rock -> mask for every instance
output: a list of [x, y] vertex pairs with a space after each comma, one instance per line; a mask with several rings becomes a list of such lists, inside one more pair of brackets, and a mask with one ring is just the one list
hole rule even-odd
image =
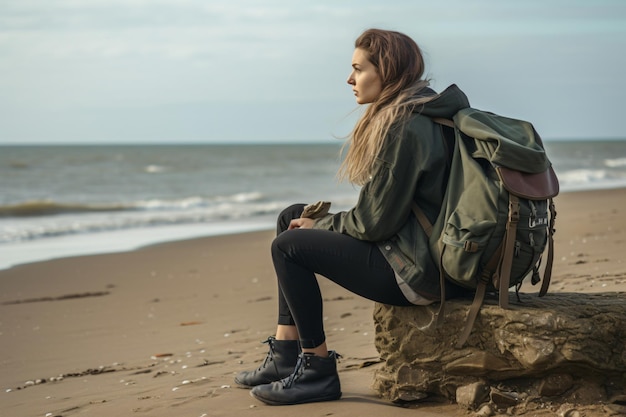
[[539, 386], [539, 395], [549, 397], [561, 395], [571, 388], [574, 383], [573, 377], [568, 374], [558, 374], [548, 375], [547, 377], [543, 378]]
[[494, 412], [490, 404], [484, 404], [476, 413], [476, 415], [480, 417], [488, 417], [493, 416]]
[[486, 400], [489, 394], [489, 386], [483, 382], [479, 381], [474, 383], [458, 387], [456, 391], [456, 403], [469, 409], [475, 409]]
[[474, 409], [480, 406], [480, 391], [491, 392], [491, 403], [498, 407], [513, 407], [531, 402], [590, 404], [609, 403], [609, 398], [626, 393], [626, 293], [550, 293], [540, 299], [534, 294], [520, 294], [522, 303], [512, 302], [509, 309], [501, 309], [493, 298], [486, 300], [474, 325], [472, 333], [463, 348], [455, 349], [457, 339], [465, 324], [465, 319], [471, 300], [463, 299], [446, 301], [443, 325], [436, 327], [436, 313], [440, 305], [403, 307], [376, 304], [374, 314], [376, 331], [375, 344], [384, 363], [375, 373], [374, 388], [384, 398], [395, 401], [405, 398], [443, 397]]
[[523, 398], [519, 393], [515, 392], [508, 392], [499, 390], [495, 388], [492, 388], [489, 397], [492, 403], [496, 405], [499, 408], [506, 408], [517, 405], [521, 402]]
[[564, 403], [557, 411], [557, 416], [560, 417], [580, 417], [580, 412], [577, 410], [570, 404]]

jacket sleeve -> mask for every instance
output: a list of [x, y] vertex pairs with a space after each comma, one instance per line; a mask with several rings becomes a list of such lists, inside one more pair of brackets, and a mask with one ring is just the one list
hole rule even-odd
[[405, 223], [411, 211], [411, 206], [419, 180], [423, 172], [425, 160], [429, 156], [427, 151], [421, 144], [419, 139], [412, 129], [405, 128], [400, 135], [390, 135], [385, 146], [374, 162], [371, 179], [362, 187], [356, 206], [349, 210], [326, 216], [315, 223], [314, 228], [330, 230], [349, 235], [358, 239], [375, 242], [385, 240], [396, 234]]

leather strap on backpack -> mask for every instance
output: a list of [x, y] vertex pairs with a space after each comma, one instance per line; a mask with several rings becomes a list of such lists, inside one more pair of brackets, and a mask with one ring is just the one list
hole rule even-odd
[[504, 240], [504, 245], [501, 257], [502, 261], [498, 269], [498, 282], [495, 283], [499, 293], [499, 305], [503, 308], [508, 308], [509, 302], [509, 296], [508, 292], [512, 267], [512, 263], [514, 256], [514, 250], [517, 228], [519, 222], [520, 212], [519, 198], [515, 195], [509, 192], [509, 211]]
[[469, 337], [475, 321], [483, 303], [488, 283], [493, 281], [497, 273], [496, 272], [501, 261], [501, 257], [503, 246], [501, 243], [483, 269], [478, 283], [473, 301], [469, 309], [465, 327], [459, 337], [456, 347], [457, 349], [461, 349]]
[[[435, 321], [436, 321], [436, 326], [440, 326], [442, 324], [445, 311], [445, 275], [442, 260], [445, 247], [441, 251], [439, 262], [440, 288], [440, 304]], [[412, 202], [412, 210], [418, 221], [428, 238], [431, 238], [433, 227], [429, 220], [421, 208], [414, 202]]]
[[432, 120], [436, 123], [447, 126], [453, 128], [455, 128], [455, 125], [453, 120], [439, 117], [433, 117]]
[[443, 265], [443, 255], [445, 250], [444, 246], [441, 251], [439, 262], [440, 289], [440, 305], [437, 313], [436, 320], [436, 326], [439, 327], [443, 324], [445, 313], [445, 302], [446, 298], [445, 281], [446, 280]]
[[469, 337], [475, 321], [483, 303], [486, 292], [487, 284], [488, 277], [481, 277], [476, 289], [475, 297], [470, 307], [467, 318], [465, 327], [459, 337], [456, 347], [457, 349], [461, 349]]
[[552, 198], [549, 199], [550, 220], [548, 232], [548, 254], [546, 262], [546, 266], [544, 271], [544, 275], [541, 288], [539, 294], [540, 297], [544, 296], [547, 292], [550, 283], [553, 264], [554, 254], [554, 238], [555, 228], [554, 230], [556, 215], [557, 215], [555, 205]]
[[425, 214], [418, 205], [414, 202], [412, 202], [412, 210], [417, 219], [424, 231], [428, 238], [430, 238], [432, 234], [433, 227], [429, 220]]

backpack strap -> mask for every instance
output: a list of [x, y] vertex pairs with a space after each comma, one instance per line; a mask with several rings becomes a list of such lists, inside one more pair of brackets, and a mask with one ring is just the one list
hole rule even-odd
[[554, 230], [556, 215], [557, 215], [555, 205], [552, 198], [549, 199], [550, 220], [548, 234], [548, 253], [544, 275], [541, 288], [539, 294], [540, 297], [544, 296], [547, 292], [550, 282], [554, 256], [554, 238], [555, 228]]
[[433, 226], [421, 208], [414, 202], [411, 203], [412, 210], [417, 219], [424, 231], [428, 238], [430, 238], [432, 234]]
[[[440, 326], [443, 322], [443, 318], [445, 313], [445, 300], [446, 296], [445, 285], [445, 274], [443, 266], [443, 253], [446, 248], [442, 248], [439, 260], [440, 295], [440, 305], [436, 317], [436, 326]], [[428, 238], [431, 238], [433, 227], [425, 214], [417, 204], [413, 201], [412, 206], [412, 210], [419, 223], [423, 229]]]
[[432, 120], [436, 123], [447, 126], [453, 128], [455, 128], [455, 125], [453, 120], [439, 117], [433, 117]]
[[[501, 260], [503, 246], [501, 243], [483, 269], [478, 283], [476, 289], [474, 299], [469, 309], [465, 327], [459, 337], [456, 347], [457, 349], [461, 349], [469, 337], [473, 326], [484, 300], [488, 283], [493, 281], [496, 271]], [[443, 269], [442, 264], [439, 268]]]
[[509, 192], [509, 212], [506, 226], [506, 230], [504, 240], [504, 245], [501, 254], [501, 262], [498, 271], [497, 278], [498, 282], [494, 283], [499, 293], [499, 305], [503, 308], [508, 308], [509, 302], [509, 298], [508, 291], [510, 280], [516, 235], [520, 214], [520, 209], [519, 198], [515, 195]]
[[473, 301], [470, 307], [467, 318], [465, 327], [459, 337], [456, 347], [457, 349], [461, 349], [468, 339], [478, 314], [482, 305], [483, 304], [487, 286], [488, 278], [485, 281], [482, 277], [477, 286], [475, 296]]
[[443, 266], [443, 255], [445, 250], [444, 246], [441, 251], [439, 262], [440, 289], [440, 305], [436, 317], [436, 327], [440, 327], [443, 323], [445, 314], [445, 301], [446, 297], [445, 284], [445, 274]]

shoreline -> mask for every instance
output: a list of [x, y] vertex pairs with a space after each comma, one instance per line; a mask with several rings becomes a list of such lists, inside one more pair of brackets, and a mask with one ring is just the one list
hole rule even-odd
[[211, 223], [161, 226], [159, 227], [106, 231], [96, 233], [68, 235], [22, 242], [1, 246], [3, 256], [0, 260], [0, 271], [27, 264], [81, 256], [120, 253], [137, 250], [147, 246], [164, 243], [168, 243], [206, 237], [222, 236], [273, 229], [275, 226], [270, 222], [248, 220], [239, 222]]
[[[248, 390], [236, 388], [232, 379], [238, 371], [256, 368], [262, 361], [268, 347], [260, 342], [275, 332], [277, 285], [269, 252], [274, 230], [263, 230], [255, 232], [196, 238], [148, 245], [128, 252], [70, 257], [21, 265], [0, 271], [0, 342], [4, 348], [0, 364], [0, 415], [22, 416], [45, 415], [70, 417], [74, 415], [225, 416], [285, 417], [292, 414], [375, 417], [379, 415], [467, 417], [467, 411], [454, 404], [421, 401], [418, 409], [398, 407], [378, 398], [372, 389], [373, 375], [380, 362], [374, 344], [373, 304], [324, 279], [319, 279], [324, 301], [324, 321], [329, 347], [344, 356], [339, 363], [343, 397], [338, 401], [289, 407], [267, 407], [249, 396]], [[550, 292], [626, 292], [626, 266], [622, 260], [626, 240], [625, 189], [560, 194], [556, 199], [557, 210], [555, 260]], [[528, 416], [553, 416], [555, 411], [548, 408], [531, 411]], [[522, 292], [537, 292], [535, 287], [522, 287]], [[604, 415], [585, 411], [586, 416]]]
[[[149, 246], [201, 238], [206, 237], [223, 236], [260, 231], [274, 230], [274, 219], [268, 220], [259, 220], [247, 219], [235, 221], [162, 226], [158, 227], [105, 231], [96, 233], [69, 235], [14, 243], [2, 246], [3, 256], [0, 260], [0, 272], [17, 266], [40, 262], [91, 255], [123, 253], [138, 250]], [[556, 198], [557, 203], [561, 196], [570, 194], [589, 193], [597, 193], [626, 190], [626, 186], [592, 189], [570, 190], [561, 192]]]

